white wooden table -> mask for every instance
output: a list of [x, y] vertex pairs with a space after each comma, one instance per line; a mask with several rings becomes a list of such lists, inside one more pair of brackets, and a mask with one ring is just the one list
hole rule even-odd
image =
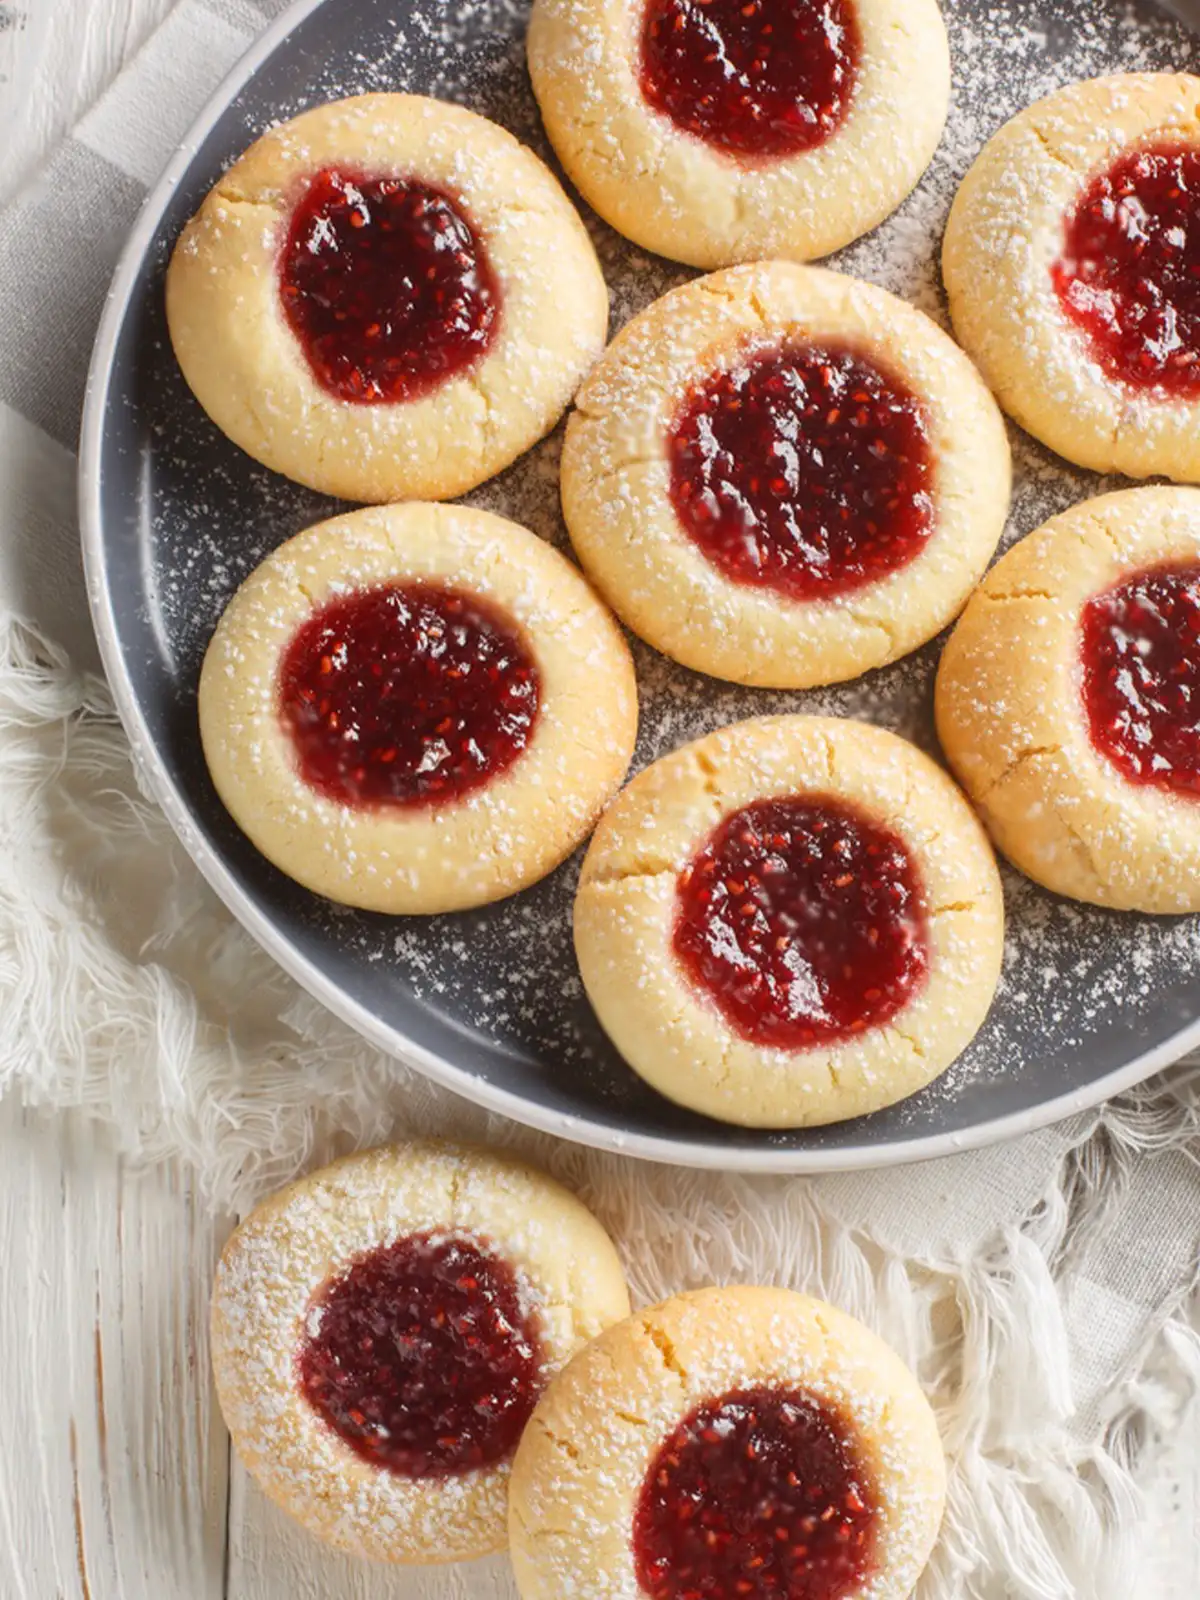
[[498, 1559], [464, 1568], [405, 1572], [371, 1568], [324, 1551], [266, 1501], [231, 1458], [209, 1380], [206, 1315], [212, 1271], [231, 1220], [206, 1214], [172, 1164], [142, 1174], [129, 1171], [97, 1130], [79, 1117], [36, 1117], [0, 1102], [0, 1596], [5, 1600], [384, 1600], [513, 1600], [505, 1561]]
[[[0, 1102], [0, 1600], [383, 1600], [513, 1600], [504, 1560], [410, 1574], [367, 1568], [324, 1552], [270, 1506], [231, 1459], [228, 1440], [214, 1405], [208, 1371], [206, 1308], [212, 1270], [232, 1220], [207, 1214], [175, 1164], [131, 1173], [99, 1131], [80, 1116], [42, 1119]], [[74, 122], [171, 5], [171, 0], [0, 0], [0, 202], [32, 172], [43, 152]], [[1133, 1600], [1196, 1600], [1198, 1567], [1186, 1554], [1200, 1522], [1200, 1479], [1194, 1454], [1165, 1462], [1153, 1487], [1161, 1570]]]

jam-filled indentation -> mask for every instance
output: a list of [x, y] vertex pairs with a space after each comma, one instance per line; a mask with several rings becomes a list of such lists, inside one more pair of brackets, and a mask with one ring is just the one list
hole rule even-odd
[[1082, 612], [1080, 640], [1083, 696], [1091, 738], [1096, 749], [1132, 783], [1151, 786], [1189, 797], [1200, 797], [1200, 562], [1156, 567], [1130, 576], [1090, 599]]
[[448, 193], [411, 177], [370, 177], [327, 168], [312, 176], [294, 208], [278, 266], [283, 311], [318, 384], [337, 399], [358, 404], [389, 404], [415, 400], [475, 365], [490, 349], [499, 328], [502, 295], [483, 240], [459, 201]]
[[315, 1297], [308, 1311], [296, 1361], [299, 1390], [324, 1422], [358, 1455], [371, 1464], [408, 1478], [445, 1478], [493, 1465], [512, 1455], [544, 1384], [538, 1314], [525, 1305], [513, 1267], [484, 1243], [468, 1236], [416, 1233], [361, 1255]]
[[796, 1050], [842, 1042], [889, 1021], [909, 1003], [924, 982], [930, 963], [924, 895], [916, 865], [900, 836], [838, 797], [810, 794], [756, 801], [727, 816], [678, 878], [673, 953], [698, 991], [710, 998], [736, 1033], [758, 1045]]
[[647, 0], [642, 23], [640, 81], [645, 100], [684, 131], [737, 159], [779, 159], [811, 149], [826, 141], [843, 123], [854, 91], [861, 52], [859, 28], [851, 0]]
[[1059, 301], [1069, 319], [1084, 332], [1091, 355], [1109, 376], [1135, 389], [1154, 389], [1188, 398], [1200, 394], [1200, 149], [1191, 144], [1167, 143], [1127, 151], [1088, 183], [1065, 222], [1063, 249], [1052, 270]]
[[904, 383], [862, 352], [830, 345], [791, 344], [751, 352], [693, 387], [673, 420], [668, 439], [671, 501], [681, 527], [722, 575], [736, 584], [769, 589], [795, 602], [830, 599], [853, 592], [902, 569], [922, 552], [934, 528], [934, 463], [924, 406]]
[[483, 597], [432, 583], [395, 583], [354, 591], [325, 603], [298, 629], [284, 653], [279, 674], [280, 715], [304, 782], [328, 799], [352, 807], [428, 807], [462, 798], [508, 771], [528, 747], [540, 715], [541, 679], [532, 651], [512, 618]]
[[731, 1600], [735, 1596], [776, 1597], [780, 1600], [851, 1600], [874, 1572], [877, 1513], [871, 1488], [859, 1462], [849, 1425], [829, 1406], [804, 1391], [761, 1387], [737, 1390], [694, 1409], [660, 1446], [645, 1479], [635, 1511], [633, 1542], [638, 1584], [650, 1600]]

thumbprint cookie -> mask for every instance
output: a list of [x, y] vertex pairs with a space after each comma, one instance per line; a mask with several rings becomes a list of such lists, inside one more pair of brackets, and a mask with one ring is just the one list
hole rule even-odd
[[1133, 73], [1084, 82], [1059, 91], [1022, 112], [995, 135], [970, 170], [954, 203], [944, 244], [944, 273], [954, 328], [1004, 406], [1023, 427], [1068, 460], [1097, 471], [1200, 482], [1200, 76]]
[[821, 1302], [778, 1288], [734, 1287], [686, 1293], [609, 1328], [551, 1383], [534, 1412], [514, 1460], [509, 1510], [512, 1557], [521, 1600], [695, 1600], [699, 1597], [776, 1597], [780, 1600], [907, 1600], [928, 1560], [941, 1522], [946, 1486], [945, 1462], [935, 1418], [913, 1375], [889, 1347], [859, 1322]]
[[199, 685], [199, 720], [204, 753], [218, 793], [238, 825], [264, 855], [301, 885], [344, 904], [392, 914], [452, 911], [502, 898], [545, 876], [582, 841], [627, 771], [636, 734], [637, 698], [633, 664], [620, 629], [572, 564], [531, 532], [494, 515], [465, 507], [418, 503], [360, 510], [311, 527], [277, 549], [247, 579], [228, 605], [206, 654]]
[[969, 360], [927, 316], [881, 289], [842, 274], [783, 261], [736, 267], [672, 290], [625, 327], [582, 387], [568, 429], [562, 464], [562, 502], [573, 545], [590, 577], [628, 626], [656, 648], [692, 669], [752, 686], [805, 687], [843, 680], [895, 660], [929, 640], [959, 612], [995, 549], [1006, 521], [1012, 470], [1002, 415]]
[[875, 227], [896, 208], [921, 177], [938, 143], [949, 110], [950, 74], [947, 35], [935, 0], [535, 0], [528, 37], [529, 70], [548, 133], [566, 171], [589, 203], [613, 226], [647, 250], [706, 269], [769, 256], [808, 260], [829, 254]]
[[599, 1224], [572, 1195], [541, 1173], [514, 1160], [467, 1147], [410, 1142], [350, 1157], [293, 1184], [260, 1205], [230, 1238], [218, 1267], [212, 1301], [212, 1351], [218, 1397], [235, 1449], [267, 1494], [318, 1537], [354, 1555], [391, 1562], [441, 1562], [471, 1558], [503, 1547], [510, 1461], [544, 1385], [584, 1343], [629, 1313], [628, 1296], [616, 1250]]
[[658, 760], [628, 786], [605, 814], [587, 853], [575, 903], [575, 943], [583, 981], [603, 1027], [635, 1072], [672, 1101], [728, 1122], [757, 1127], [801, 1127], [847, 1119], [890, 1105], [928, 1084], [962, 1052], [985, 1019], [998, 980], [1003, 946], [1003, 903], [997, 868], [983, 829], [951, 780], [913, 745], [883, 729], [847, 720], [779, 715], [721, 729]]
[[938, 729], [947, 758], [1001, 850], [1021, 870], [1051, 890], [1086, 902], [1153, 913], [1200, 912], [1200, 489], [1146, 487], [1107, 495], [1076, 506], [1022, 540], [998, 562], [966, 609], [944, 652], [935, 692]]
[[581, 219], [548, 169], [505, 130], [462, 108], [410, 94], [369, 94], [325, 105], [270, 130], [222, 176], [185, 229], [171, 259], [166, 288], [169, 332], [184, 376], [206, 412], [233, 441], [266, 466], [323, 492], [361, 502], [458, 496], [501, 470], [554, 426], [607, 336], [607, 290]]

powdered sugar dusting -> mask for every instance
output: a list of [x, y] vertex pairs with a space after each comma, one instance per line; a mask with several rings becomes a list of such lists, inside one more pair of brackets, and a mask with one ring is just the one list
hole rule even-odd
[[[663, 1105], [614, 1057], [585, 1005], [571, 949], [570, 916], [577, 861], [524, 895], [484, 911], [426, 921], [375, 918], [342, 911], [301, 894], [263, 865], [232, 827], [210, 792], [196, 748], [193, 697], [200, 659], [219, 612], [235, 586], [270, 548], [335, 506], [256, 467], [215, 433], [184, 389], [164, 340], [156, 301], [146, 313], [149, 345], [124, 426], [126, 450], [153, 447], [143, 500], [142, 595], [130, 599], [124, 625], [159, 742], [194, 800], [198, 826], [230, 862], [248, 891], [353, 996], [390, 1025], [484, 1076], [611, 1128], [710, 1138], [711, 1127]], [[1153, 921], [1064, 904], [1006, 872], [1010, 928], [1004, 981], [990, 1020], [974, 1046], [937, 1084], [869, 1124], [872, 1139], [954, 1130], [1074, 1089], [1164, 1039], [1190, 1019], [1189, 976], [1200, 954], [1200, 929], [1192, 921]], [[950, 125], [926, 178], [889, 222], [831, 263], [902, 295], [947, 325], [937, 266], [941, 232], [958, 182], [987, 136], [1030, 100], [1069, 81], [1113, 70], [1188, 70], [1200, 59], [1193, 39], [1149, 6], [1081, 0], [959, 0], [946, 8], [955, 68]], [[369, 89], [412, 88], [452, 98], [495, 118], [546, 155], [522, 62], [523, 5], [516, 0], [473, 0], [444, 7], [418, 0], [402, 23], [382, 20], [373, 4], [325, 6], [293, 35], [289, 70], [280, 69], [221, 126], [228, 158], [267, 124], [330, 96]], [[747, 691], [692, 675], [635, 644], [643, 717], [635, 767], [685, 740], [742, 717], [784, 710], [865, 717], [933, 747], [930, 711], [937, 645], [845, 687], [806, 693]], [[469, 499], [564, 544], [556, 492], [561, 430]], [[1066, 466], [1022, 435], [1014, 435], [1016, 484], [1006, 544], [1077, 500], [1112, 485]], [[613, 295], [613, 327], [693, 273], [639, 252], [588, 216]], [[729, 1134], [729, 1140], [768, 1148], [829, 1146], [865, 1137], [854, 1126], [799, 1135]], [[161, 230], [159, 260], [216, 171], [198, 170]]]
[[231, 1236], [217, 1273], [213, 1305], [214, 1368], [223, 1412], [240, 1454], [273, 1497], [329, 1543], [373, 1559], [419, 1561], [463, 1559], [503, 1547], [509, 1458], [432, 1480], [363, 1467], [363, 1462], [308, 1403], [296, 1381], [297, 1353], [304, 1334], [314, 1335], [314, 1296], [366, 1254], [417, 1233], [436, 1240], [465, 1239], [505, 1262], [515, 1275], [523, 1314], [536, 1318], [540, 1344], [540, 1385], [558, 1372], [581, 1346], [628, 1313], [628, 1299], [615, 1251], [603, 1231], [579, 1202], [533, 1168], [466, 1146], [411, 1143], [369, 1151], [320, 1170], [268, 1200]]
[[[677, 1296], [604, 1333], [547, 1391], [518, 1449], [513, 1478], [512, 1554], [520, 1591], [531, 1600], [639, 1600], [647, 1591], [638, 1583], [628, 1521], [660, 1442], [696, 1404], [753, 1385], [799, 1388], [843, 1417], [871, 1477], [876, 1513], [876, 1568], [852, 1591], [858, 1600], [882, 1600], [910, 1593], [928, 1558], [941, 1515], [945, 1486], [941, 1445], [929, 1404], [895, 1355], [855, 1320], [813, 1300], [771, 1288], [715, 1288]], [[566, 1525], [574, 1531], [570, 1539], [553, 1536]]]

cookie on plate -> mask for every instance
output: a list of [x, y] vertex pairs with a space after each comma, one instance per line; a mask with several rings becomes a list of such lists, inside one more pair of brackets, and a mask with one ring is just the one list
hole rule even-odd
[[311, 527], [279, 547], [247, 578], [227, 607], [205, 657], [198, 690], [203, 751], [218, 793], [242, 830], [269, 860], [305, 887], [346, 904], [388, 913], [433, 913], [479, 905], [515, 892], [549, 873], [582, 841], [627, 771], [636, 735], [637, 699], [633, 665], [620, 629], [572, 564], [527, 529], [486, 512], [457, 505], [410, 504], [360, 510]]
[[260, 1205], [230, 1238], [218, 1267], [212, 1301], [212, 1355], [220, 1406], [239, 1456], [269, 1496], [320, 1538], [355, 1555], [393, 1562], [437, 1562], [468, 1559], [503, 1547], [510, 1460], [545, 1383], [584, 1343], [629, 1313], [629, 1301], [619, 1260], [604, 1230], [579, 1201], [542, 1173], [508, 1157], [468, 1147], [412, 1142], [353, 1156], [301, 1179]]
[[826, 1304], [778, 1288], [712, 1288], [679, 1296], [608, 1329], [554, 1380], [537, 1406], [514, 1461], [510, 1499], [511, 1551], [521, 1600], [692, 1600], [693, 1596], [808, 1597], [829, 1600], [907, 1600], [928, 1560], [941, 1520], [946, 1484], [945, 1461], [934, 1416], [914, 1377], [886, 1344], [858, 1322]]
[[1200, 481], [1200, 122], [1200, 76], [1130, 73], [1066, 87], [1019, 114], [993, 137], [966, 176], [952, 210], [944, 242], [944, 272], [954, 329], [1004, 406], [1021, 425], [1063, 457], [1095, 471]]
[[750, 685], [803, 687], [848, 679], [923, 645], [957, 614], [985, 568], [1003, 531], [1009, 499], [1010, 457], [1002, 416], [970, 361], [929, 318], [889, 293], [845, 275], [782, 261], [741, 266], [690, 283], [663, 296], [623, 329], [581, 389], [561, 460], [563, 507], [573, 544], [590, 577], [628, 626], [658, 649], [695, 670]]
[[613, 226], [650, 251], [706, 269], [769, 256], [806, 260], [827, 255], [873, 228], [894, 210], [916, 184], [938, 144], [949, 105], [950, 71], [946, 32], [935, 0], [661, 0], [535, 0], [528, 37], [528, 66], [547, 130], [565, 169], [590, 204]]
[[936, 686], [937, 725], [946, 756], [1000, 848], [1022, 871], [1055, 892], [1097, 904], [1154, 913], [1200, 912], [1200, 489], [1148, 487], [1109, 494], [1074, 507], [1022, 540], [997, 563], [967, 607], [944, 652]]
[[172, 343], [186, 379], [209, 416], [235, 443], [269, 467], [320, 491], [360, 501], [456, 497], [498, 472], [553, 427], [607, 336], [607, 290], [583, 223], [548, 169], [503, 129], [460, 107], [409, 94], [369, 94], [322, 106], [268, 131], [219, 179], [175, 247], [167, 277], [167, 312]]
[[628, 1063], [660, 1093], [689, 1108], [747, 1127], [795, 1127], [822, 1124], [869, 1113], [914, 1093], [941, 1073], [964, 1049], [985, 1019], [999, 976], [1003, 941], [1003, 902], [996, 864], [982, 828], [951, 780], [913, 745], [883, 729], [847, 720], [781, 715], [735, 724], [663, 757], [634, 779], [605, 814], [586, 855], [575, 906], [575, 944], [584, 985], [602, 1024]]

